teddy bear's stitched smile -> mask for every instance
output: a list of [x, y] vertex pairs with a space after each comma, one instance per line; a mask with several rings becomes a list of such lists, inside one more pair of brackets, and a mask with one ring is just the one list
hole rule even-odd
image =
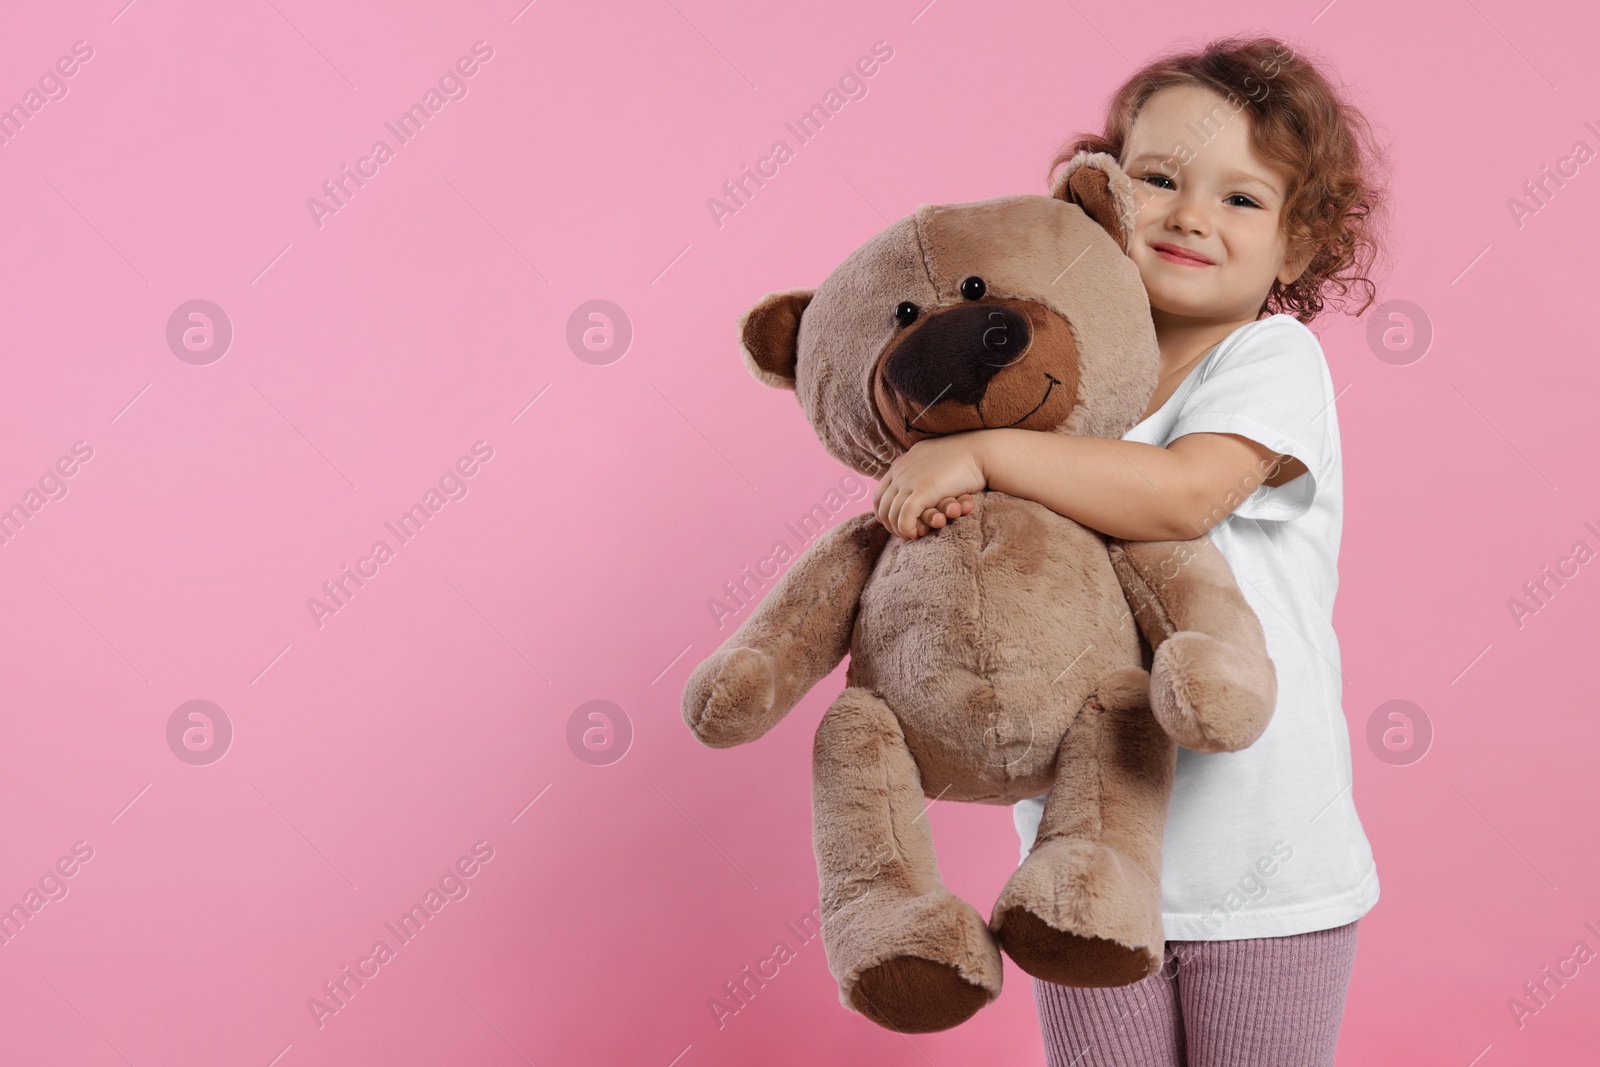
[[[1041, 408], [1048, 400], [1055, 385], [1060, 384], [1060, 380], [1048, 372], [1044, 372], [1048, 383], [1043, 396], [1035, 406], [1016, 420], [1001, 427], [991, 427], [984, 421], [981, 399], [974, 407], [978, 410], [981, 428], [1005, 428], [1017, 426]], [[968, 432], [964, 430], [940, 431], [926, 430], [914, 427], [910, 418], [902, 413], [905, 429], [909, 433], [917, 433], [929, 436], [945, 436], [955, 433]]]

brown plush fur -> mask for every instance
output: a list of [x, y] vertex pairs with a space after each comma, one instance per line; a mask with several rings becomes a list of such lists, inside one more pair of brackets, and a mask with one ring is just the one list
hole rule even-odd
[[[1111, 540], [1030, 500], [984, 491], [971, 513], [920, 539], [891, 537], [871, 512], [845, 520], [819, 538], [684, 686], [683, 719], [705, 745], [725, 748], [760, 738], [849, 653], [846, 686], [818, 724], [813, 751], [813, 819], [825, 952], [843, 1004], [893, 1031], [922, 1032], [955, 1027], [1000, 994], [1003, 950], [1030, 975], [1073, 986], [1127, 985], [1157, 971], [1163, 958], [1159, 852], [1179, 744], [1204, 752], [1237, 751], [1261, 736], [1276, 702], [1276, 679], [1261, 627], [1209, 537], [1176, 543]], [[1054, 197], [1016, 195], [957, 205], [922, 205], [857, 248], [818, 288], [770, 294], [740, 320], [745, 364], [765, 384], [793, 390], [827, 450], [853, 469], [875, 478], [916, 441], [941, 433], [1004, 425], [1116, 439], [1137, 422], [1155, 387], [1158, 353], [1145, 292], [1125, 249], [1134, 207], [1131, 184], [1109, 155], [1080, 153], [1057, 180]], [[928, 798], [1002, 805], [1049, 792], [1035, 847], [1003, 888], [988, 920], [942, 885], [924, 807]], [[920, 308], [909, 325], [894, 316], [903, 300]], [[961, 292], [971, 276], [986, 286], [976, 301]]]

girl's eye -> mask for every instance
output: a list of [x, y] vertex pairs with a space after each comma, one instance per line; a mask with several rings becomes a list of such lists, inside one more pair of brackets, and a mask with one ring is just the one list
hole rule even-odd
[[[1227, 201], [1241, 200], [1245, 203], [1233, 205], [1235, 206], [1259, 208], [1261, 205], [1245, 194], [1231, 194]], [[1144, 176], [1138, 180], [1148, 183], [1153, 182], [1164, 182], [1170, 185], [1171, 181], [1170, 177], [1159, 173], [1152, 173]], [[1169, 186], [1157, 186], [1164, 189]]]

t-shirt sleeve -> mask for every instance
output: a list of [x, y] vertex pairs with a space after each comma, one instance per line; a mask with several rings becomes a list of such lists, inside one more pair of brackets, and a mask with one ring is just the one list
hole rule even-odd
[[1333, 445], [1330, 420], [1336, 417], [1321, 346], [1315, 335], [1300, 321], [1286, 316], [1265, 320], [1216, 354], [1204, 378], [1188, 394], [1169, 435], [1169, 443], [1186, 434], [1200, 432], [1238, 434], [1280, 453], [1300, 459], [1308, 470], [1278, 487], [1262, 484], [1231, 513], [1240, 517], [1281, 521], [1295, 519], [1309, 510], [1321, 481], [1327, 477]]

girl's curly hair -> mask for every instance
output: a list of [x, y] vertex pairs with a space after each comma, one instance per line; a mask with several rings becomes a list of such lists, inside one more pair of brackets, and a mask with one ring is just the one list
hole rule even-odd
[[1325, 295], [1337, 293], [1340, 311], [1352, 287], [1365, 298], [1352, 314], [1361, 315], [1375, 300], [1376, 286], [1368, 275], [1382, 247], [1389, 200], [1380, 174], [1388, 174], [1388, 159], [1365, 116], [1306, 59], [1277, 38], [1266, 36], [1233, 36], [1212, 41], [1197, 51], [1178, 50], [1159, 57], [1132, 75], [1110, 98], [1103, 134], [1078, 134], [1066, 141], [1047, 169], [1047, 178], [1080, 150], [1109, 153], [1120, 161], [1134, 120], [1150, 95], [1167, 86], [1191, 84], [1210, 89], [1226, 99], [1230, 108], [1249, 114], [1250, 149], [1263, 161], [1293, 176], [1280, 219], [1290, 247], [1316, 249], [1303, 273], [1287, 287], [1275, 279], [1259, 313], [1287, 313], [1307, 323], [1323, 310]]

